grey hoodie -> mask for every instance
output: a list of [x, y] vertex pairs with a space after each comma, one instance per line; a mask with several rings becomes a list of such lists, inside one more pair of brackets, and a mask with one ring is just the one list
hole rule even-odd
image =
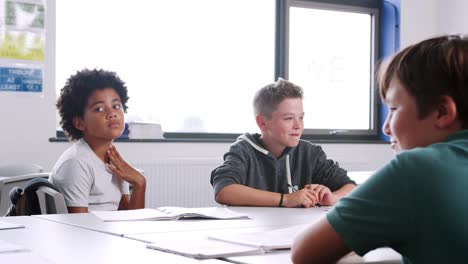
[[[338, 166], [334, 161], [327, 159], [325, 154], [320, 146], [314, 145], [307, 141], [301, 140], [296, 147], [286, 148], [278, 159], [271, 153], [263, 147], [260, 138], [260, 134], [249, 134], [247, 133], [238, 137], [237, 141], [231, 146], [229, 150], [224, 156], [224, 163], [220, 166], [212, 171], [211, 176], [211, 183], [216, 194], [223, 188], [231, 184], [241, 184], [257, 189], [281, 193], [291, 193], [293, 188], [297, 190], [302, 188], [307, 184], [319, 184], [327, 186], [331, 191], [335, 191], [347, 183], [356, 184], [347, 175], [346, 171]], [[290, 174], [291, 184], [287, 183]]]

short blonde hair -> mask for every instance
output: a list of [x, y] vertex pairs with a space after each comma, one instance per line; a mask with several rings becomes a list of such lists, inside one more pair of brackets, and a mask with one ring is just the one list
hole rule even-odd
[[282, 78], [278, 78], [276, 82], [270, 84], [262, 88], [255, 94], [253, 102], [254, 112], [255, 116], [262, 115], [268, 118], [272, 118], [272, 113], [276, 110], [277, 106], [286, 98], [303, 98], [303, 89], [293, 83]]

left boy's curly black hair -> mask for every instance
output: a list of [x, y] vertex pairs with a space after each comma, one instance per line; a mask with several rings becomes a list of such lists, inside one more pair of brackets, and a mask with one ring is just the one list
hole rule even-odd
[[60, 123], [65, 133], [73, 140], [79, 140], [82, 136], [82, 132], [74, 127], [73, 122], [73, 117], [83, 117], [85, 109], [88, 99], [94, 91], [109, 88], [114, 89], [120, 97], [124, 112], [126, 112], [127, 108], [126, 104], [129, 98], [127, 94], [127, 88], [125, 84], [118, 76], [115, 72], [107, 71], [100, 69], [95, 69], [91, 70], [87, 69], [83, 69], [70, 77], [62, 89], [56, 105], [59, 111], [61, 119]]

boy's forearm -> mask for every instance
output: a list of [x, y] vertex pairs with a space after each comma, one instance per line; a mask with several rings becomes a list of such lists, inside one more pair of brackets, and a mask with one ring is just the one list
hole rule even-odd
[[225, 187], [218, 192], [215, 198], [218, 203], [227, 205], [238, 206], [279, 206], [281, 195], [282, 194], [278, 193], [260, 190], [250, 187], [239, 184], [232, 184]]
[[346, 254], [350, 252], [339, 235], [334, 230], [328, 222], [326, 218], [323, 218], [298, 235], [295, 238], [291, 251], [291, 256], [294, 264], [303, 263], [334, 263]]
[[344, 196], [345, 196], [353, 190], [356, 186], [357, 185], [351, 184], [345, 184], [339, 189], [333, 192], [334, 197], [335, 195], [336, 200], [335, 202]]
[[145, 207], [145, 198], [146, 186], [146, 182], [144, 182], [134, 187], [131, 194], [129, 204], [129, 209], [140, 209]]

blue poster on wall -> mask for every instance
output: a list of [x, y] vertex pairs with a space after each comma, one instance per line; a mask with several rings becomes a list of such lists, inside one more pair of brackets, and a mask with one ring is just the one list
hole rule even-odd
[[12, 68], [0, 67], [0, 92], [4, 91], [23, 92], [42, 92], [42, 69], [20, 68]]

